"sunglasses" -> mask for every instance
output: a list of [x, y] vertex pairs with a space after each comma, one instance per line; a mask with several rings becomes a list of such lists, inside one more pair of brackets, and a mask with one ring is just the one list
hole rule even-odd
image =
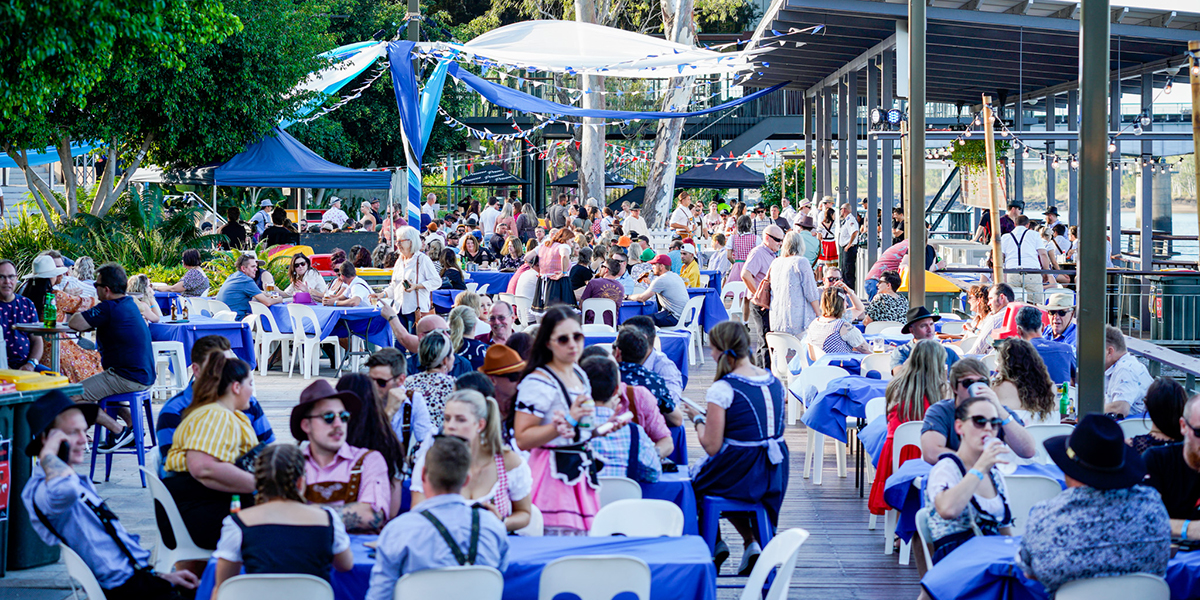
[[970, 420], [977, 429], [984, 429], [989, 425], [993, 426], [993, 428], [999, 430], [1003, 421], [998, 418], [988, 418], [978, 415], [970, 416]]
[[566, 345], [568, 342], [573, 341], [577, 343], [582, 343], [585, 338], [584, 334], [579, 332], [571, 334], [565, 334], [558, 336], [553, 340], [560, 345]]
[[335, 418], [339, 418], [342, 423], [348, 423], [351, 416], [351, 412], [343, 410], [344, 411], [336, 412], [331, 411], [318, 415], [312, 415], [305, 417], [310, 419], [317, 418], [322, 419], [327, 424], [332, 424]]
[[826, 277], [825, 280], [830, 283], [835, 283], [842, 280], [841, 279], [840, 277]]
[[766, 236], [778, 243], [782, 243], [783, 239], [775, 237], [775, 236], [768, 234]]
[[979, 383], [987, 383], [987, 379], [965, 379], [957, 382], [960, 387], [968, 388], [972, 385]]
[[309, 266], [309, 263], [304, 261], [299, 261], [293, 264], [297, 267], [301, 266], [305, 266], [305, 267]]
[[379, 388], [383, 388], [387, 386], [390, 382], [396, 379], [398, 377], [394, 377], [386, 379], [376, 378], [372, 378], [375, 383]]
[[1200, 427], [1194, 427], [1185, 421], [1184, 420], [1185, 425], [1190, 429], [1192, 430], [1194, 436], [1198, 438], [1200, 438]]
[[1056, 310], [1048, 311], [1049, 316], [1067, 316], [1071, 311], [1068, 309], [1061, 310]]

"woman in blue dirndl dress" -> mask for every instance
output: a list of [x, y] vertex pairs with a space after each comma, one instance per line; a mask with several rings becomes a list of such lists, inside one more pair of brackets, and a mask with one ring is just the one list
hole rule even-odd
[[[726, 321], [715, 326], [709, 334], [711, 356], [717, 364], [715, 383], [706, 391], [707, 414], [701, 415], [687, 404], [684, 409], [692, 419], [702, 446], [710, 456], [692, 469], [693, 487], [700, 505], [704, 497], [709, 496], [765, 505], [773, 527], [777, 526], [779, 514], [788, 482], [789, 451], [783, 439], [784, 423], [784, 385], [768, 371], [755, 367], [750, 361], [750, 340], [744, 327], [736, 321]], [[742, 536], [745, 548], [739, 574], [748, 575], [762, 549], [749, 517], [731, 514], [728, 518]], [[714, 554], [718, 569], [730, 552], [723, 541], [718, 541]]]

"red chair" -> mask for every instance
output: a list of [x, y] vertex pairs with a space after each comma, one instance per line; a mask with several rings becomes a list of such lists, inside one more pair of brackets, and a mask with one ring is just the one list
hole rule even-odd
[[1005, 312], [1002, 325], [999, 331], [994, 334], [996, 340], [1019, 336], [1019, 332], [1016, 322], [1016, 317], [1021, 308], [1028, 306], [1034, 306], [1040, 310], [1041, 314], [1043, 327], [1049, 326], [1050, 322], [1048, 313], [1039, 306], [1018, 302], [1011, 302], [1005, 306]]

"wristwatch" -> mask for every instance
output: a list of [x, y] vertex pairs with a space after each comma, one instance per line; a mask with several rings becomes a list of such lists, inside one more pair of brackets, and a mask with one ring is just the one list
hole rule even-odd
[[702, 415], [696, 415], [692, 417], [692, 420], [695, 425], [706, 424], [706, 417]]

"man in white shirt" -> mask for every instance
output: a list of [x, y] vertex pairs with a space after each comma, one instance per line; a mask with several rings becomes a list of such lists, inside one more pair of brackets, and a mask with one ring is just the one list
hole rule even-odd
[[496, 207], [499, 201], [494, 197], [487, 199], [487, 205], [480, 216], [482, 228], [483, 242], [487, 243], [495, 232], [495, 225], [501, 213]]
[[640, 210], [640, 206], [634, 206], [630, 208], [629, 215], [623, 222], [623, 231], [628, 235], [636, 234], [639, 235], [649, 236], [649, 230], [645, 220], [641, 217]]
[[332, 225], [335, 229], [341, 229], [349, 219], [348, 215], [341, 209], [342, 201], [339, 197], [335, 196], [331, 198], [331, 207], [323, 213], [322, 218], [321, 225], [324, 230], [327, 223]]
[[843, 280], [849, 288], [855, 289], [856, 267], [858, 251], [857, 246], [860, 225], [856, 217], [853, 202], [848, 200], [842, 204], [840, 208], [841, 219], [837, 227], [836, 237], [839, 253], [839, 267], [842, 272]]
[[691, 203], [692, 201], [689, 193], [685, 191], [679, 196], [677, 206], [672, 214], [669, 222], [669, 226], [673, 232], [683, 237], [690, 237], [694, 224], [692, 218]]
[[791, 207], [789, 199], [785, 196], [781, 199], [782, 209], [780, 213], [780, 217], [786, 220], [790, 223], [792, 223], [797, 212]]
[[631, 300], [641, 302], [657, 296], [660, 310], [653, 317], [656, 327], [669, 327], [677, 325], [689, 298], [686, 285], [680, 275], [671, 271], [671, 259], [665, 255], [659, 255], [650, 261], [655, 277], [648, 288], [644, 292], [627, 296]]
[[337, 282], [330, 287], [330, 291], [323, 297], [323, 304], [344, 307], [370, 306], [369, 298], [373, 293], [372, 289], [364, 280], [357, 276], [356, 269], [350, 261], [339, 264]]
[[[1040, 235], [1028, 228], [1029, 218], [1020, 214], [1016, 219], [1014, 229], [1001, 237], [1001, 247], [1006, 270], [1025, 269], [1040, 269], [1047, 268], [1049, 260]], [[1006, 282], [1016, 290], [1023, 290], [1025, 303], [1042, 304], [1044, 290], [1042, 274], [1006, 273]]]
[[1153, 380], [1146, 367], [1127, 351], [1124, 335], [1116, 328], [1110, 325], [1105, 325], [1105, 397], [1104, 412], [1126, 416], [1145, 413], [1145, 395]]
[[428, 215], [430, 217], [431, 221], [436, 220], [438, 210], [436, 193], [429, 193], [426, 197], [426, 202], [422, 206], [421, 210], [422, 214]]

